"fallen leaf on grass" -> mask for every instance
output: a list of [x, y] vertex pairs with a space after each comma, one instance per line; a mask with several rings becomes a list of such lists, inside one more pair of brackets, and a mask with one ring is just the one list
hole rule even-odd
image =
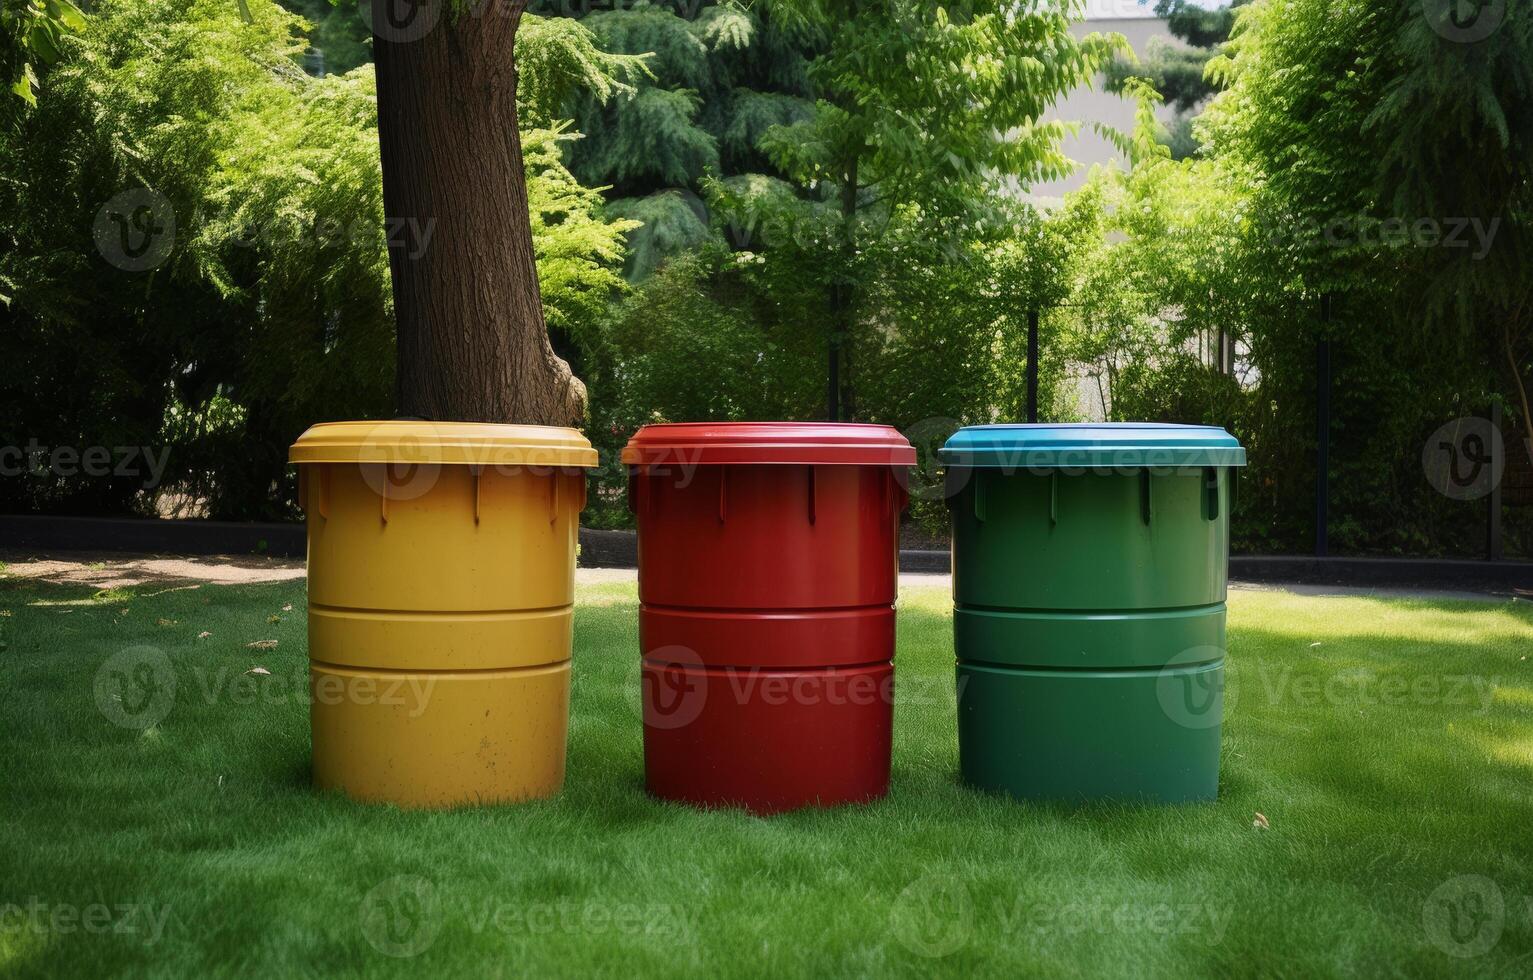
[[280, 616], [276, 615], [270, 615], [267, 620], [268, 624], [277, 624], [282, 621]]
[[274, 639], [263, 639], [246, 644], [247, 648], [259, 650], [270, 650], [277, 647], [278, 641]]
[[166, 627], [177, 625], [177, 621], [164, 618], [157, 618], [157, 626]]
[[1265, 815], [1259, 812], [1255, 812], [1255, 817], [1252, 823], [1253, 828], [1260, 830], [1270, 830], [1270, 823], [1268, 819]]
[[198, 634], [197, 639], [204, 639], [208, 638], [212, 635], [210, 631], [203, 631]]
[[256, 666], [244, 672], [249, 675], [269, 676], [271, 672], [267, 669], [260, 666]]

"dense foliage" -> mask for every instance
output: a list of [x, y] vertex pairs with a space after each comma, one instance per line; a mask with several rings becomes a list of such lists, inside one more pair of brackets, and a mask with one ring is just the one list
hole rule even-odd
[[[1415, 5], [1335, 4], [1317, 0], [1264, 0], [1242, 8], [1233, 39], [1211, 72], [1226, 87], [1200, 121], [1207, 161], [1175, 163], [1144, 154], [1128, 176], [1102, 175], [1098, 183], [1117, 195], [1115, 235], [1100, 246], [1120, 263], [1086, 290], [1093, 302], [1132, 308], [1132, 296], [1147, 296], [1130, 317], [1127, 341], [1109, 345], [1131, 368], [1116, 379], [1117, 417], [1198, 419], [1232, 425], [1253, 450], [1248, 494], [1236, 526], [1240, 545], [1257, 550], [1303, 550], [1313, 538], [1317, 347], [1328, 341], [1333, 365], [1331, 452], [1332, 542], [1340, 550], [1383, 552], [1475, 551], [1483, 543], [1484, 507], [1448, 501], [1422, 478], [1421, 448], [1438, 425], [1502, 403], [1517, 422], [1505, 435], [1515, 452], [1530, 429], [1520, 396], [1529, 376], [1527, 236], [1533, 109], [1533, 23], [1508, 5], [1506, 20], [1488, 36], [1468, 43]], [[1238, 355], [1233, 366], [1209, 354], [1215, 331], [1227, 331]], [[1516, 514], [1516, 533], [1527, 536], [1526, 511]], [[1221, 377], [1232, 366], [1239, 383]]]
[[[604, 454], [590, 522], [625, 523], [618, 447], [648, 421], [841, 417], [897, 424], [928, 450], [958, 424], [1023, 418], [1028, 314], [1041, 322], [1040, 399], [1044, 417], [1200, 421], [1229, 426], [1251, 450], [1234, 525], [1237, 548], [1303, 552], [1313, 542], [1318, 345], [1332, 357], [1331, 541], [1338, 552], [1473, 553], [1482, 542], [1484, 505], [1447, 500], [1422, 478], [1421, 447], [1440, 424], [1501, 405], [1514, 451], [1533, 429], [1533, 283], [1528, 270], [1533, 149], [1533, 25], [1524, 0], [1508, 0], [1493, 29], [1473, 35], [1444, 5], [1257, 0], [1214, 11], [1179, 0], [1156, 0], [1187, 48], [1129, 62], [1115, 39], [1071, 30], [1077, 4], [879, 0], [850, 20], [826, 0], [550, 5], [519, 37], [520, 98], [539, 274], [551, 332], [591, 391], [589, 432]], [[31, 0], [22, 9], [61, 17], [40, 48], [6, 21], [11, 82], [27, 78], [0, 127], [0, 350], [13, 368], [0, 394], [0, 446], [169, 446], [166, 493], [145, 493], [142, 474], [91, 480], [47, 470], [0, 482], [0, 507], [96, 513], [170, 508], [237, 518], [291, 515], [285, 445], [312, 421], [392, 412], [392, 332], [367, 35], [353, 6], [318, 0], [102, 0], [76, 20], [63, 5]], [[1052, 100], [1103, 71], [1112, 87], [1139, 102], [1139, 127], [1114, 137], [1125, 157], [1046, 213], [1028, 204], [1027, 185], [1065, 170]], [[933, 537], [945, 529], [941, 501], [918, 493], [914, 520]], [[1508, 511], [1509, 547], [1528, 553], [1533, 523], [1525, 507]], [[1180, 111], [1170, 147], [1153, 114], [1162, 96]], [[148, 264], [139, 251], [168, 225], [174, 245]]]
[[[268, 0], [104, 0], [43, 79], [38, 106], [0, 137], [0, 207], [6, 215], [0, 252], [0, 350], [12, 370], [0, 396], [0, 445], [28, 447], [168, 447], [165, 486], [218, 518], [288, 517], [293, 488], [284, 448], [313, 421], [391, 414], [393, 364], [390, 298], [371, 68], [316, 79], [301, 70], [304, 23]], [[571, 334], [602, 313], [621, 280], [622, 236], [631, 226], [602, 217], [600, 197], [565, 170], [560, 147], [574, 135], [541, 107], [564, 102], [612, 65], [592, 58], [589, 35], [572, 23], [541, 31], [535, 23], [527, 33], [540, 49], [524, 81], [525, 148], [540, 278], [551, 326]], [[107, 513], [174, 503], [145, 493], [145, 472], [82, 479], [76, 466], [52, 467], [39, 458], [25, 477], [0, 480], [0, 506]]]
[[[1106, 89], [1122, 93], [1131, 93], [1131, 79], [1148, 80], [1174, 111], [1162, 137], [1177, 160], [1192, 156], [1200, 148], [1192, 123], [1205, 103], [1219, 90], [1206, 69], [1210, 61], [1223, 48], [1233, 30], [1238, 9], [1252, 0], [1232, 0], [1225, 6], [1208, 7], [1189, 0], [1154, 0], [1153, 11], [1164, 20], [1172, 39], [1152, 38], [1147, 50], [1134, 57], [1120, 57], [1107, 67]], [[1151, 0], [1138, 0], [1147, 6]]]
[[761, 147], [761, 137], [772, 127], [804, 119], [813, 111], [808, 66], [822, 40], [816, 32], [793, 29], [776, 16], [771, 2], [734, 0], [683, 3], [636, 1], [546, 5], [554, 12], [563, 10], [591, 32], [604, 51], [644, 57], [648, 71], [627, 97], [604, 100], [585, 96], [572, 109], [583, 139], [571, 149], [570, 167], [586, 184], [608, 186], [609, 213], [643, 223], [629, 238], [629, 275], [637, 282], [654, 272], [665, 259], [700, 247], [715, 234], [700, 196], [705, 177], [783, 176]]

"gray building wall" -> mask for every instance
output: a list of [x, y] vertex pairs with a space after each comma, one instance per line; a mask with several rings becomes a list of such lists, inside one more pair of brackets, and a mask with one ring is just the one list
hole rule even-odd
[[[1044, 118], [1050, 120], [1061, 120], [1082, 123], [1081, 132], [1063, 142], [1064, 153], [1078, 164], [1074, 172], [1065, 179], [1036, 184], [1027, 192], [1028, 197], [1045, 206], [1057, 202], [1066, 192], [1079, 188], [1084, 182], [1092, 166], [1120, 160], [1121, 154], [1111, 142], [1089, 128], [1088, 123], [1097, 123], [1112, 127], [1126, 134], [1133, 130], [1135, 109], [1133, 101], [1106, 91], [1104, 79], [1099, 76], [1092, 85], [1079, 88], [1065, 95]], [[1079, 37], [1094, 32], [1122, 34], [1139, 58], [1144, 58], [1152, 42], [1181, 45], [1181, 41], [1169, 33], [1165, 20], [1148, 13], [1149, 8], [1130, 0], [1088, 0], [1087, 20], [1073, 26], [1071, 31]], [[1169, 123], [1176, 113], [1170, 108], [1162, 105], [1157, 113], [1162, 122]]]

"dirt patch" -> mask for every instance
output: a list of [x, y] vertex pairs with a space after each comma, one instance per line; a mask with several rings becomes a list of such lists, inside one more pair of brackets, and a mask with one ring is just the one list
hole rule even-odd
[[305, 562], [298, 560], [251, 556], [165, 556], [100, 552], [27, 552], [0, 548], [0, 562], [4, 563], [6, 577], [38, 580], [55, 584], [91, 586], [98, 589], [131, 587], [151, 583], [159, 584], [198, 583], [231, 585], [275, 582], [301, 578], [306, 575]]

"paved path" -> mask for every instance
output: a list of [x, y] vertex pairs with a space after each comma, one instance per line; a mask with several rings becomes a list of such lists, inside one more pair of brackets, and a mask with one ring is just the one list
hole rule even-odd
[[[1388, 598], [1453, 599], [1480, 601], [1503, 601], [1512, 597], [1511, 593], [1498, 593], [1486, 591], [1418, 589], [1382, 587], [1360, 587], [1240, 582], [1230, 582], [1231, 591], [1285, 591], [1306, 596], [1356, 596]], [[928, 587], [952, 590], [951, 574], [934, 573], [900, 573], [901, 587]], [[636, 581], [636, 571], [631, 569], [578, 569], [577, 582], [589, 582]], [[1521, 596], [1522, 601], [1526, 601], [1533, 597]]]
[[[0, 558], [7, 576], [105, 588], [123, 588], [148, 583], [200, 582], [214, 584], [244, 584], [291, 580], [305, 576], [304, 561], [244, 556], [183, 557], [76, 552], [36, 553], [0, 548]], [[1508, 593], [1473, 591], [1231, 582], [1232, 591], [1286, 591], [1302, 595], [1502, 601], [1514, 597]], [[583, 569], [577, 569], [576, 580], [582, 584], [637, 581], [634, 569]], [[950, 574], [902, 573], [900, 579], [901, 586], [952, 589]], [[1524, 602], [1533, 597], [1522, 595], [1517, 597]]]
[[0, 549], [0, 558], [6, 577], [32, 578], [60, 584], [87, 585], [100, 589], [129, 587], [149, 583], [173, 583], [246, 584], [289, 580], [305, 577], [305, 563], [300, 560], [239, 556], [188, 557], [114, 553], [74, 552], [47, 553]]

